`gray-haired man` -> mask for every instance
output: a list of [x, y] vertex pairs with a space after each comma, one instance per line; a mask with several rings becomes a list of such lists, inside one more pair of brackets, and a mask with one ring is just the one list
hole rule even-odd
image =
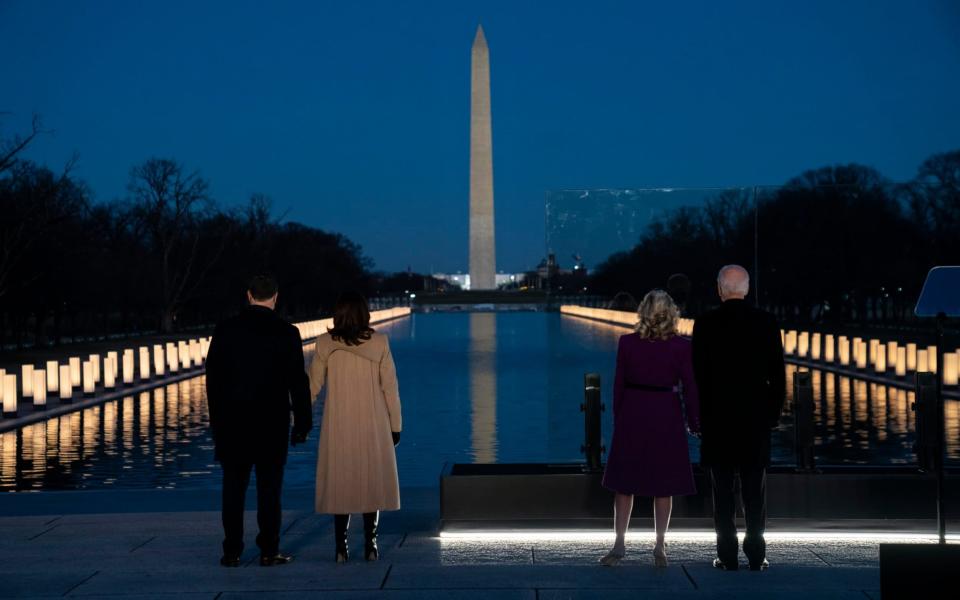
[[765, 471], [770, 462], [770, 431], [778, 425], [785, 395], [785, 380], [783, 352], [779, 327], [773, 316], [748, 304], [744, 299], [749, 291], [749, 274], [740, 265], [726, 265], [719, 271], [718, 289], [722, 305], [696, 319], [693, 334], [693, 364], [700, 396], [702, 442], [701, 465], [709, 469], [713, 488], [714, 519], [717, 536], [717, 557], [714, 567], [735, 571], [738, 567], [738, 541], [735, 520], [735, 479], [739, 475], [747, 530], [742, 548], [752, 570], [767, 569], [764, 534], [766, 517]]

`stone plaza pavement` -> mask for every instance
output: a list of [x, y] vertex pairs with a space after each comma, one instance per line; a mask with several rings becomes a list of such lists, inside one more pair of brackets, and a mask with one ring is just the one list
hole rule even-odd
[[362, 559], [362, 525], [357, 517], [351, 527], [352, 560], [343, 566], [333, 563], [332, 518], [311, 513], [309, 490], [286, 492], [282, 549], [295, 554], [295, 562], [281, 567], [260, 568], [253, 540], [256, 530], [254, 512], [247, 514], [247, 547], [242, 568], [229, 569], [218, 566], [221, 535], [216, 492], [143, 491], [139, 492], [53, 492], [0, 495], [0, 597], [173, 598], [214, 598], [449, 599], [457, 598], [547, 600], [574, 598], [826, 598], [847, 599], [880, 598], [876, 542], [777, 541], [769, 544], [769, 572], [720, 572], [710, 567], [714, 549], [708, 539], [668, 538], [669, 568], [658, 570], [652, 564], [650, 537], [642, 535], [620, 567], [606, 568], [596, 564], [611, 543], [600, 537], [574, 539], [530, 537], [476, 539], [437, 537], [438, 503], [435, 488], [403, 491], [404, 511], [383, 514], [380, 541], [381, 561], [368, 563]]

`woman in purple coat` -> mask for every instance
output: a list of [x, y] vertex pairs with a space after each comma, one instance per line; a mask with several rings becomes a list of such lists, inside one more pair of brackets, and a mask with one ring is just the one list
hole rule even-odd
[[613, 549], [599, 561], [608, 567], [616, 564], [625, 556], [625, 539], [635, 496], [653, 497], [656, 535], [655, 564], [662, 567], [667, 565], [664, 540], [672, 508], [672, 496], [696, 494], [688, 447], [687, 431], [699, 435], [699, 404], [693, 373], [690, 341], [677, 335], [678, 308], [666, 291], [653, 290], [645, 296], [638, 309], [638, 321], [634, 333], [619, 338], [614, 389], [614, 428], [611, 446], [603, 480], [603, 486], [615, 492], [615, 521], [616, 539]]

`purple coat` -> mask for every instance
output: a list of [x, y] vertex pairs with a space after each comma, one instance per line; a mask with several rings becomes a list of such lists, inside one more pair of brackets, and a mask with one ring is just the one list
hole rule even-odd
[[619, 339], [614, 387], [614, 432], [603, 480], [604, 487], [619, 493], [655, 497], [696, 494], [689, 454], [687, 431], [699, 432], [699, 405], [696, 385], [693, 374], [690, 340], [677, 336], [664, 340], [641, 339], [637, 334], [627, 334]]

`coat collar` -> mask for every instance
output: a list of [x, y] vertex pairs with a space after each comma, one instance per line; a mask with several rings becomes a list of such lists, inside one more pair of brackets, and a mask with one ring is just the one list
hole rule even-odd
[[721, 307], [724, 307], [728, 309], [739, 309], [744, 307], [748, 305], [745, 299], [732, 299], [721, 302]]
[[317, 347], [317, 352], [322, 352], [325, 358], [337, 351], [345, 351], [375, 363], [379, 363], [383, 354], [383, 350], [381, 344], [377, 343], [375, 335], [370, 339], [356, 346], [348, 345], [340, 341], [336, 341], [328, 334], [324, 334], [318, 338]]

